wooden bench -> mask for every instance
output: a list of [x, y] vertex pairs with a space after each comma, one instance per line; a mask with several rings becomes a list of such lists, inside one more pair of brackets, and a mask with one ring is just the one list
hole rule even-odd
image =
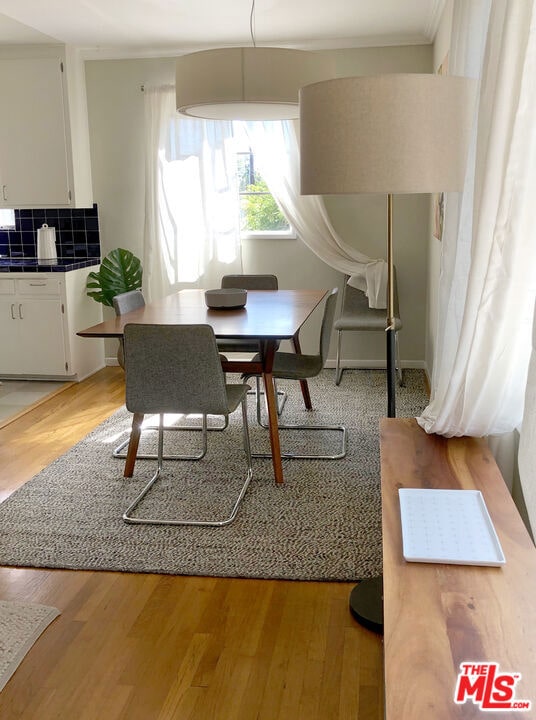
[[[381, 420], [381, 460], [384, 608], [384, 647], [386, 702], [385, 720], [442, 720], [489, 717], [527, 719], [536, 718], [536, 549], [520, 517], [492, 455], [484, 440], [466, 437], [449, 439], [424, 433], [414, 419], [386, 419]], [[495, 567], [406, 562], [402, 554], [402, 539], [398, 488], [476, 489], [481, 491], [504, 552], [506, 565]], [[514, 688], [516, 700], [532, 700], [531, 712], [512, 710], [487, 713], [470, 700], [462, 704], [453, 702], [457, 679], [462, 662], [498, 663], [500, 672], [522, 673]]]

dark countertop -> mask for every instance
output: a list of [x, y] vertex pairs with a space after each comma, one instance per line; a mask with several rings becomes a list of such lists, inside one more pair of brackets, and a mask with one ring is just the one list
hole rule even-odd
[[100, 258], [58, 258], [54, 264], [50, 264], [45, 260], [38, 261], [36, 258], [10, 258], [4, 257], [0, 259], [0, 273], [21, 272], [66, 272], [82, 268], [94, 266], [100, 264]]

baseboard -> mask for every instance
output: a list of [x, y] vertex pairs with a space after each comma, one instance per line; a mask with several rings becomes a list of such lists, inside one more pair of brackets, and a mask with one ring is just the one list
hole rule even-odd
[[[345, 360], [341, 364], [342, 369], [385, 369], [385, 360]], [[403, 369], [426, 369], [424, 361], [405, 361], [401, 363]], [[332, 359], [328, 359], [325, 364], [325, 368], [336, 368], [336, 360]]]
[[[341, 366], [345, 369], [385, 369], [385, 361], [381, 360], [344, 360]], [[425, 370], [428, 379], [428, 375], [424, 361], [404, 361], [402, 364], [403, 369], [421, 369]], [[105, 366], [118, 366], [119, 364], [116, 357], [105, 357]], [[334, 369], [336, 366], [336, 359], [328, 359], [325, 364], [325, 368], [330, 369]]]

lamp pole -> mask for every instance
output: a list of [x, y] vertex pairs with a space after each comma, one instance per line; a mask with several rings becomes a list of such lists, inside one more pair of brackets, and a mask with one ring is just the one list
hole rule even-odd
[[[394, 288], [393, 231], [393, 193], [387, 193], [387, 255], [388, 273], [386, 334], [387, 344], [386, 360], [387, 366], [387, 416], [392, 418], [396, 417], [396, 392], [395, 388], [396, 374], [395, 344], [396, 340], [395, 329]], [[362, 625], [375, 632], [383, 633], [383, 576], [362, 579], [352, 590], [349, 601], [349, 609], [354, 618]]]
[[387, 196], [387, 252], [388, 274], [387, 320], [386, 333], [386, 345], [387, 389], [388, 402], [387, 405], [387, 416], [392, 418], [396, 417], [395, 379], [396, 371], [395, 348], [396, 339], [395, 328], [394, 293], [394, 272], [392, 223], [393, 217], [393, 196], [390, 192]]

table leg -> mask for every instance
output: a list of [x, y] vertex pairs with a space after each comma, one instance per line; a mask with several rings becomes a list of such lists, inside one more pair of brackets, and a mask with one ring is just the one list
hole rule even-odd
[[124, 477], [132, 477], [136, 460], [140, 438], [142, 425], [144, 417], [144, 414], [140, 413], [134, 413], [132, 421], [132, 427], [124, 470]]
[[274, 476], [277, 483], [284, 483], [280, 443], [278, 421], [277, 403], [274, 386], [272, 371], [273, 363], [276, 347], [276, 341], [265, 341], [261, 346], [261, 353], [263, 365], [263, 377], [266, 401], [267, 403], [269, 430]]

